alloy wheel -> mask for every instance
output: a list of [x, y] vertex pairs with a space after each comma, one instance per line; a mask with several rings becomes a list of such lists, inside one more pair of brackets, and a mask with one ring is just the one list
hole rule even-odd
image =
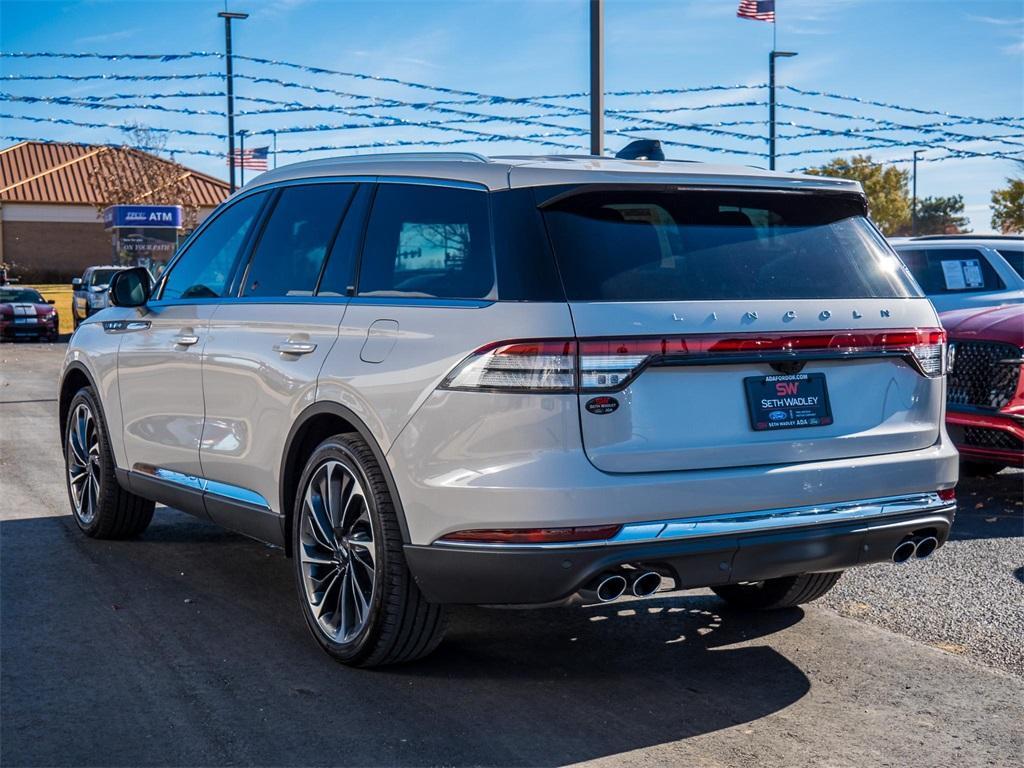
[[321, 631], [333, 642], [342, 643], [352, 640], [365, 628], [369, 619], [376, 579], [375, 530], [363, 486], [353, 471], [340, 461], [330, 460], [320, 465], [312, 475], [304, 491], [299, 532], [299, 556], [303, 587], [308, 606]]
[[84, 525], [90, 525], [96, 516], [100, 493], [101, 472], [100, 461], [100, 448], [97, 424], [90, 408], [85, 403], [81, 403], [75, 409], [68, 425], [67, 436], [68, 477], [75, 514]]

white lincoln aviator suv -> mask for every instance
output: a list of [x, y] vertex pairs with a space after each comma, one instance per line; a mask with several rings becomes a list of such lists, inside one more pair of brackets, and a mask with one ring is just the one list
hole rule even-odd
[[953, 520], [958, 457], [944, 430], [946, 337], [928, 300], [870, 221], [859, 184], [841, 180], [676, 162], [574, 157], [484, 157], [467, 154], [408, 154], [313, 161], [268, 172], [223, 203], [183, 245], [154, 286], [145, 269], [119, 271], [110, 288], [111, 307], [85, 320], [71, 341], [60, 383], [60, 414], [70, 502], [81, 530], [97, 538], [141, 535], [157, 501], [282, 548], [292, 559], [301, 612], [319, 645], [342, 662], [367, 666], [417, 659], [432, 650], [443, 636], [447, 604], [536, 605], [709, 586], [728, 603], [751, 609], [785, 608], [820, 597], [853, 565], [927, 557], [946, 540]]

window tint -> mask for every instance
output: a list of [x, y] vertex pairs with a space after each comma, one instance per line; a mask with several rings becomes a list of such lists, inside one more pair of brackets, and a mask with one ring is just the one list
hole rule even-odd
[[1005, 287], [983, 254], [975, 249], [922, 248], [918, 249], [900, 249], [899, 254], [925, 293], [931, 295], [999, 290]]
[[369, 222], [359, 277], [359, 295], [459, 298], [487, 298], [493, 293], [494, 272], [489, 230], [487, 196], [486, 192], [426, 185], [384, 184], [378, 188]]
[[365, 222], [373, 192], [373, 185], [362, 184], [358, 187], [345, 215], [341, 228], [337, 235], [325, 268], [318, 292], [322, 296], [347, 296], [349, 287], [354, 285], [355, 262], [361, 245]]
[[316, 184], [303, 186], [288, 187], [282, 190], [264, 228], [245, 276], [242, 295], [270, 297], [285, 296], [312, 296], [325, 258], [353, 193], [353, 184]]
[[862, 204], [857, 198], [759, 192], [654, 190], [632, 189], [585, 191], [568, 190], [543, 204], [544, 216], [568, 299], [583, 301], [634, 301], [898, 297], [918, 295], [912, 282], [884, 242], [864, 218]]
[[240, 250], [263, 204], [265, 193], [257, 193], [241, 199], [220, 213], [197, 237], [174, 265], [167, 277], [161, 295], [164, 300], [199, 298], [216, 298], [224, 295]]
[[544, 232], [543, 221], [537, 208], [532, 189], [526, 188], [490, 193], [492, 210], [497, 270], [497, 295], [500, 300], [513, 301], [566, 301], [553, 257]]
[[1000, 249], [998, 251], [1010, 265], [1020, 276], [1024, 277], [1024, 249], [1020, 250]]

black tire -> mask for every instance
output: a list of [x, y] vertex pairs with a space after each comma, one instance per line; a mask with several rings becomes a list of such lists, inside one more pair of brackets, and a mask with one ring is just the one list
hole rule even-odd
[[772, 610], [790, 608], [816, 600], [831, 590], [844, 572], [838, 572], [811, 573], [765, 580], [757, 583], [727, 585], [712, 587], [713, 592], [731, 606], [743, 610]]
[[979, 462], [966, 460], [962, 460], [960, 464], [960, 474], [966, 477], [985, 478], [995, 476], [1008, 465], [995, 462]]
[[81, 322], [78, 317], [77, 314], [73, 313], [73, 330], [77, 330], [80, 326]]
[[[384, 475], [367, 443], [355, 432], [328, 437], [311, 455], [300, 478], [292, 518], [292, 559], [300, 608], [309, 629], [320, 646], [338, 661], [352, 666], [371, 667], [412, 661], [430, 654], [441, 641], [447, 627], [447, 612], [444, 606], [429, 603], [418, 589], [404, 558], [402, 537], [395, 509]], [[347, 572], [365, 598], [365, 580], [356, 578], [357, 565], [366, 569], [365, 558], [373, 551], [371, 593], [360, 618], [355, 602], [350, 603], [355, 626], [350, 637], [341, 625], [350, 617], [341, 598]], [[306, 499], [312, 483], [311, 499], [319, 511], [333, 506], [317, 491], [339, 474], [335, 506], [356, 511], [329, 516], [331, 530], [326, 547], [314, 532], [312, 525], [317, 518]], [[356, 492], [343, 485], [348, 474], [357, 479], [362, 501], [351, 502]], [[362, 529], [358, 532], [345, 524], [356, 518]], [[325, 562], [325, 552], [338, 551], [331, 563]], [[304, 563], [303, 555], [319, 557], [315, 564]], [[332, 593], [332, 572], [341, 582]], [[360, 535], [363, 541], [358, 547], [350, 546]], [[316, 587], [325, 585], [316, 603]], [[336, 611], [328, 608], [336, 597]], [[315, 529], [323, 535], [325, 526]], [[339, 551], [348, 546], [348, 554]]]
[[[123, 539], [138, 536], [148, 527], [154, 513], [154, 502], [131, 493], [120, 486], [115, 475], [115, 464], [111, 450], [103, 411], [92, 387], [85, 387], [76, 393], [69, 406], [67, 419], [62, 432], [65, 462], [65, 478], [70, 502], [75, 520], [81, 530], [89, 537], [103, 539]], [[94, 483], [95, 502], [88, 506], [85, 497], [79, 503], [72, 479], [72, 471], [75, 454], [71, 432], [76, 427], [75, 420], [83, 407], [91, 414], [95, 444], [90, 436], [85, 442], [88, 468], [85, 484]], [[91, 508], [87, 515], [87, 506]]]

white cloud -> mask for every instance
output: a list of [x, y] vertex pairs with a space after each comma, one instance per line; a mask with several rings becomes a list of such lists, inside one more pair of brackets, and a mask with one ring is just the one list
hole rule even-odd
[[101, 44], [131, 38], [138, 34], [140, 30], [136, 28], [131, 29], [125, 29], [94, 35], [76, 38], [73, 42], [77, 45], [90, 45]]

